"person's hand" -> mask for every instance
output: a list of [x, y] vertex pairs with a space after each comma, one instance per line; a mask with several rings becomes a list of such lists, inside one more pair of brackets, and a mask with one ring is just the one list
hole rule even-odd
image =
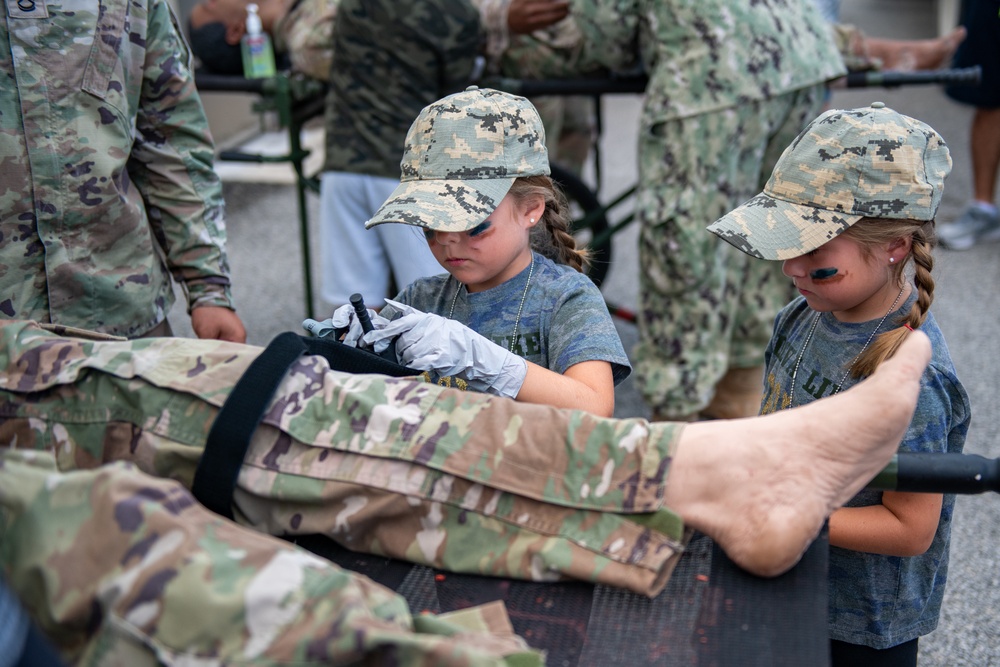
[[516, 34], [526, 34], [550, 26], [569, 15], [569, 0], [512, 0], [509, 7], [507, 21], [510, 32]]
[[460, 322], [429, 313], [425, 313], [403, 304], [388, 300], [385, 301], [402, 315], [391, 321], [382, 328], [364, 335], [362, 340], [370, 344], [395, 338], [397, 358], [401, 364], [418, 370], [433, 371], [442, 376], [450, 376], [465, 379], [473, 389], [515, 399], [527, 374], [527, 362], [482, 336]]
[[195, 334], [201, 339], [211, 339], [242, 343], [246, 343], [246, 330], [238, 315], [231, 309], [220, 306], [201, 306], [193, 309], [191, 313], [191, 324]]
[[[353, 306], [346, 303], [335, 310], [332, 317], [321, 322], [311, 319], [306, 319], [301, 326], [318, 338], [336, 335], [336, 332], [347, 330], [340, 342], [357, 348], [359, 340], [364, 332]], [[387, 319], [377, 314], [374, 310], [368, 309], [368, 313], [375, 329], [381, 329], [388, 323]], [[382, 352], [389, 346], [389, 340], [378, 342], [374, 349], [378, 353]]]

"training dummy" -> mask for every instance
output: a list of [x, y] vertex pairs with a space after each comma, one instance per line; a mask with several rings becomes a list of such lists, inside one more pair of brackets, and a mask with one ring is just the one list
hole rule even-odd
[[[825, 401], [759, 418], [688, 425], [612, 419], [443, 387], [411, 379], [337, 373], [319, 356], [300, 357], [286, 375], [254, 434], [237, 481], [232, 507], [237, 522], [273, 534], [325, 534], [353, 549], [384, 554], [443, 569], [544, 581], [569, 577], [621, 586], [649, 595], [661, 591], [691, 529], [710, 535], [739, 565], [761, 575], [777, 575], [795, 564], [830, 513], [855, 493], [890, 460], [910, 419], [929, 352], [927, 338], [918, 332], [866, 382]], [[35, 506], [60, 505], [58, 476], [45, 475], [46, 484], [24, 486], [28, 477], [9, 461], [25, 456], [29, 465], [54, 465], [65, 473], [111, 470], [175, 480], [190, 486], [213, 420], [239, 377], [262, 351], [257, 347], [217, 341], [166, 339], [111, 341], [56, 335], [31, 322], [0, 322], [0, 440], [0, 497], [4, 506], [3, 568], [38, 574], [14, 579], [21, 599], [38, 617], [55, 615], [61, 601], [47, 599], [35, 582], [58, 580], [92, 548], [74, 552], [72, 518], [46, 543], [10, 530], [8, 521]], [[54, 627], [90, 628], [90, 610], [116, 601], [108, 593], [141, 587], [128, 598], [148, 601], [118, 633], [82, 639], [139, 638], [193, 612], [209, 589], [166, 577], [147, 589], [134, 569], [183, 536], [164, 529], [137, 544], [136, 559], [121, 561], [127, 577], [90, 588]], [[185, 491], [140, 492], [134, 499], [169, 518], [195, 502]], [[101, 531], [143, 526], [143, 515], [126, 502], [112, 523], [88, 522], [86, 536], [101, 544]], [[287, 659], [313, 640], [330, 641], [331, 618], [320, 618], [317, 629], [292, 647], [274, 648]], [[266, 614], [272, 642], [296, 627], [293, 613], [279, 618]], [[243, 655], [222, 634], [198, 655]], [[170, 606], [166, 600], [180, 583], [186, 605]], [[266, 564], [250, 561], [242, 573], [248, 582]], [[90, 559], [87, 565], [118, 569], [118, 560]], [[192, 537], [203, 551], [214, 543], [196, 531]]]

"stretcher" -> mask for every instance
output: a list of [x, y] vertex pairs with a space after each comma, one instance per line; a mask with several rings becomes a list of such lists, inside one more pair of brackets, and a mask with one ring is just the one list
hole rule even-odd
[[[347, 569], [360, 573], [404, 596], [412, 612], [443, 613], [502, 600], [516, 632], [533, 647], [546, 651], [548, 665], [595, 667], [624, 664], [631, 667], [678, 664], [711, 666], [770, 667], [828, 664], [827, 607], [828, 538], [824, 528], [797, 565], [782, 576], [765, 580], [739, 569], [707, 536], [695, 535], [660, 595], [651, 598], [607, 585], [570, 581], [545, 583], [447, 572], [403, 561], [350, 551], [324, 535], [288, 536], [290, 540]], [[236, 385], [214, 422], [191, 491], [208, 508], [230, 518], [236, 480], [251, 435], [285, 370], [301, 353], [324, 355], [332, 367], [346, 372], [385, 367], [386, 374], [401, 375], [416, 373], [372, 354], [330, 341], [304, 338], [288, 332], [277, 337], [254, 362]], [[975, 455], [899, 453], [868, 487], [896, 491], [974, 494], [1000, 491], [1000, 460]]]

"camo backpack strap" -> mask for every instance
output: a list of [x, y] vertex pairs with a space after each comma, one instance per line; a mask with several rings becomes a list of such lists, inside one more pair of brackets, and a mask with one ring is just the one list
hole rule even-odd
[[419, 372], [360, 349], [331, 340], [304, 337], [291, 332], [285, 332], [274, 338], [265, 349], [250, 365], [238, 381], [216, 416], [208, 435], [203, 454], [195, 474], [191, 491], [198, 501], [211, 510], [229, 519], [233, 519], [232, 506], [233, 491], [252, 436], [273, 398], [279, 384], [291, 365], [303, 354], [320, 355], [327, 359], [332, 370], [350, 373], [374, 373], [398, 377], [415, 376]]

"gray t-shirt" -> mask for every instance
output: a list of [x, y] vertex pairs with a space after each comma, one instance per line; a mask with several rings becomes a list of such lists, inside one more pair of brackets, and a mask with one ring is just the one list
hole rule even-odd
[[[893, 557], [831, 547], [829, 558], [829, 626], [832, 639], [884, 650], [929, 633], [937, 626], [947, 577], [950, 538], [955, 496], [945, 494], [938, 528], [930, 548], [924, 554], [912, 557]], [[847, 368], [864, 346], [877, 322], [842, 323], [829, 313], [815, 313], [800, 296], [779, 313], [765, 356], [766, 372], [762, 415], [788, 406], [791, 378], [801, 354], [794, 395], [796, 407], [835, 393]], [[899, 449], [906, 452], [962, 452], [969, 425], [971, 410], [968, 395], [957, 377], [946, 343], [932, 313], [920, 328], [931, 339], [933, 356], [921, 380], [921, 390], [915, 414]], [[844, 506], [855, 507], [881, 504], [882, 491], [862, 490]], [[879, 334], [900, 325], [898, 315], [907, 313], [916, 297], [915, 289], [906, 302], [879, 327]], [[816, 329], [803, 354], [803, 346], [817, 315]], [[848, 377], [843, 384], [845, 390], [859, 381]]]
[[[525, 290], [530, 267], [501, 285], [481, 292], [469, 294], [462, 284], [447, 274], [416, 280], [393, 299], [422, 311], [434, 313], [463, 323], [500, 346], [510, 350], [516, 324], [517, 332], [513, 352], [529, 361], [561, 374], [573, 365], [584, 361], [599, 360], [611, 363], [616, 386], [630, 374], [631, 367], [600, 291], [587, 276], [565, 265], [558, 264], [535, 252], [534, 265], [526, 295]], [[390, 305], [380, 313], [391, 320], [397, 315]]]

